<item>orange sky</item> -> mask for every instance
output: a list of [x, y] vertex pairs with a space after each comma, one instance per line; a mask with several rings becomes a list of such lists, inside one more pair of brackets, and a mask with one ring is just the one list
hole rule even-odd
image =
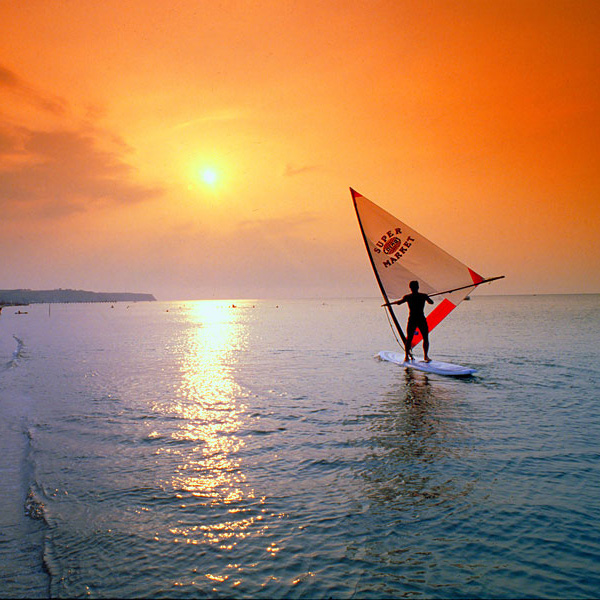
[[[378, 295], [347, 189], [352, 186], [483, 275], [507, 275], [488, 291], [498, 293], [600, 292], [600, 3], [592, 1], [326, 1], [283, 1], [44, 0], [8, 1], [0, 2], [0, 288], [64, 288], [150, 292], [162, 299]], [[218, 180], [206, 184], [202, 172], [210, 167]]]

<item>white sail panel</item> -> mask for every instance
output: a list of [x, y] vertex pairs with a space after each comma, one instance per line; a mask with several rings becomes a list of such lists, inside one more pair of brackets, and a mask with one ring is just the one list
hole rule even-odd
[[[367, 248], [375, 271], [385, 296], [391, 300], [401, 298], [410, 291], [408, 285], [411, 280], [418, 280], [422, 293], [433, 294], [465, 286], [465, 288], [438, 296], [434, 306], [427, 316], [430, 331], [457, 306], [484, 278], [476, 273], [413, 229], [357, 192], [351, 189], [353, 199]], [[414, 335], [413, 346], [421, 341], [421, 335]]]

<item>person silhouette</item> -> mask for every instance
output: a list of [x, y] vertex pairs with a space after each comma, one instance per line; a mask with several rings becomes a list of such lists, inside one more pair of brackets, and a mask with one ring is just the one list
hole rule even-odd
[[409, 286], [411, 293], [406, 295], [400, 300], [393, 303], [399, 305], [404, 303], [408, 304], [409, 312], [407, 328], [405, 355], [405, 361], [411, 361], [411, 343], [416, 330], [418, 328], [423, 338], [424, 362], [432, 362], [428, 355], [429, 347], [429, 340], [428, 335], [429, 331], [427, 321], [424, 312], [425, 303], [433, 304], [433, 300], [426, 294], [419, 292], [419, 285], [418, 281], [410, 281]]

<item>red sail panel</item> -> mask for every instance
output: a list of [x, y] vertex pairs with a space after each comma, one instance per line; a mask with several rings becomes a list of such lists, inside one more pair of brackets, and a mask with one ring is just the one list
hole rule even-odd
[[[449, 299], [444, 299], [441, 303], [430, 312], [426, 319], [428, 326], [430, 332], [456, 307]], [[422, 341], [422, 334], [418, 329], [414, 335], [412, 341], [411, 348], [414, 347]]]
[[484, 280], [484, 278], [475, 272], [471, 269], [467, 267], [473, 281], [473, 283], [478, 284], [482, 283]]

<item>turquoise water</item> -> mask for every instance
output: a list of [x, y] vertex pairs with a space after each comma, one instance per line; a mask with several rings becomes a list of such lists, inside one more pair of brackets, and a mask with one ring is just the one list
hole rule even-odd
[[411, 372], [373, 357], [379, 350], [396, 348], [379, 300], [259, 301], [222, 301], [121, 304], [30, 306], [26, 316], [5, 307], [0, 318], [0, 597], [228, 597], [437, 598], [598, 597], [600, 593], [600, 448], [600, 295], [472, 298], [432, 334], [431, 356], [478, 368], [477, 376], [464, 380]]

